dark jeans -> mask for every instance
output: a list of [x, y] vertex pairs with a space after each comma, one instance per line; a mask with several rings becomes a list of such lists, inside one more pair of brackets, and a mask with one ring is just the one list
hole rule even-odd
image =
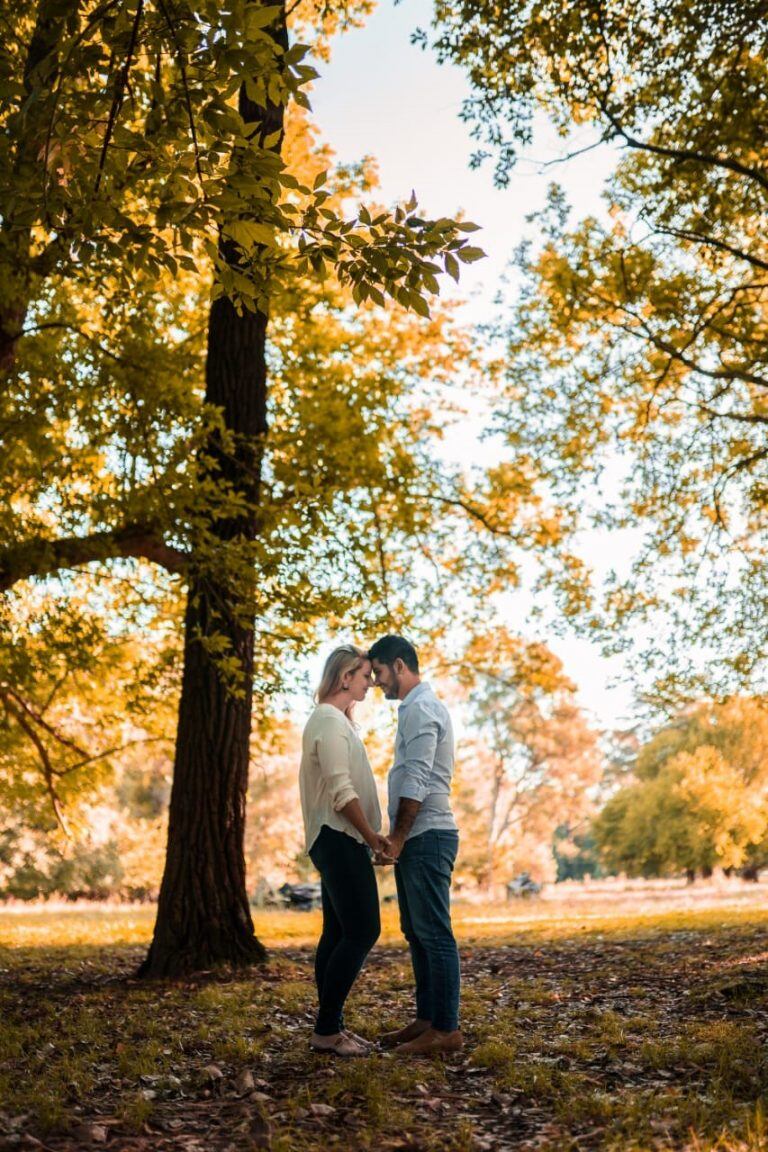
[[458, 948], [453, 934], [450, 913], [450, 889], [451, 877], [458, 850], [458, 832], [431, 829], [406, 841], [395, 869], [402, 932], [409, 943], [416, 986], [416, 1012], [418, 1018], [430, 1021], [436, 1030], [448, 1032], [458, 1028], [460, 988], [460, 970]]
[[380, 917], [378, 892], [369, 849], [344, 833], [324, 825], [308, 854], [321, 876], [323, 926], [315, 957], [315, 977], [318, 991], [319, 1007], [315, 1028], [317, 1035], [334, 1035], [343, 1029], [343, 1008], [350, 990], [367, 956], [380, 934]]

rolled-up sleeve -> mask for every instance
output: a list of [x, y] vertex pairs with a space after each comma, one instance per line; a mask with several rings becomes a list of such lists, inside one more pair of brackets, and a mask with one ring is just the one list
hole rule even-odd
[[333, 720], [325, 723], [316, 743], [317, 753], [321, 776], [326, 786], [333, 810], [338, 811], [351, 801], [359, 798], [352, 784], [350, 773], [350, 742], [343, 725]]
[[399, 791], [400, 797], [423, 802], [430, 791], [430, 784], [440, 732], [440, 727], [437, 719], [425, 709], [414, 705], [409, 709], [403, 731], [404, 749], [404, 762]]

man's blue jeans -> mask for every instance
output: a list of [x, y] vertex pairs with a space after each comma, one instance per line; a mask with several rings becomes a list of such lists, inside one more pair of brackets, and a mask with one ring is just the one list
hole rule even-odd
[[418, 1018], [431, 1021], [433, 1027], [439, 1031], [450, 1032], [458, 1028], [460, 985], [459, 953], [452, 929], [450, 911], [450, 886], [452, 873], [458, 850], [458, 833], [450, 830], [431, 829], [407, 840], [395, 868], [401, 927], [410, 948], [416, 987], [416, 1010]]

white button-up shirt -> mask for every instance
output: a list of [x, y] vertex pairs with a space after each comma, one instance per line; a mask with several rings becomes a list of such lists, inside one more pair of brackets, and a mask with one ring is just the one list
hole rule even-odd
[[438, 700], [429, 684], [421, 682], [409, 692], [399, 706], [394, 762], [388, 777], [388, 812], [393, 828], [401, 797], [422, 802], [407, 839], [431, 829], [457, 830], [457, 826], [450, 807], [450, 792], [454, 766], [454, 739], [450, 715], [446, 707]]
[[375, 779], [363, 743], [355, 728], [341, 711], [331, 704], [324, 703], [318, 705], [311, 714], [303, 732], [301, 764], [299, 778], [302, 813], [305, 827], [306, 851], [310, 850], [324, 823], [364, 844], [363, 836], [339, 811], [350, 801], [357, 798], [371, 828], [378, 832], [381, 828], [381, 814]]

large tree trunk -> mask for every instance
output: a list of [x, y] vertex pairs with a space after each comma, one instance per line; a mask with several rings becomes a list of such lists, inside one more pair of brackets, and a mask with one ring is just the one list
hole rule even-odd
[[[262, 961], [266, 952], [255, 937], [246, 890], [243, 846], [252, 703], [253, 629], [220, 609], [232, 592], [210, 576], [190, 580], [185, 625], [185, 661], [180, 702], [166, 860], [154, 936], [142, 975], [175, 976], [225, 963], [238, 965]], [[265, 315], [248, 311], [238, 316], [229, 300], [222, 297], [212, 305], [208, 335], [207, 400], [224, 408], [227, 427], [253, 438], [266, 430]], [[242, 670], [242, 692], [235, 694], [222, 677], [214, 659], [198, 638], [215, 632], [228, 638]], [[221, 529], [232, 531], [236, 523], [227, 520]]]
[[[246, 890], [243, 842], [251, 724], [254, 631], [244, 604], [238, 604], [231, 580], [218, 578], [207, 557], [201, 574], [190, 580], [185, 626], [185, 661], [181, 695], [166, 860], [153, 941], [140, 973], [152, 977], [177, 976], [223, 964], [241, 966], [264, 960], [265, 948], [255, 937]], [[253, 540], [256, 534], [262, 448], [267, 426], [267, 373], [265, 352], [268, 321], [265, 311], [237, 311], [227, 297], [219, 297], [210, 308], [206, 373], [206, 401], [221, 409], [227, 431], [234, 434], [234, 449], [223, 450], [215, 437], [206, 450], [216, 476], [246, 497], [250, 510], [246, 515], [213, 521], [209, 530], [225, 549], [229, 541]], [[241, 691], [232, 692], [199, 636], [224, 635], [240, 665]], [[258, 124], [261, 140], [280, 131], [276, 152], [281, 146], [284, 107], [270, 104], [265, 108], [252, 104], [243, 92], [239, 103], [245, 120]], [[238, 258], [224, 240], [220, 250], [231, 263]], [[284, 19], [274, 35], [287, 47]]]

